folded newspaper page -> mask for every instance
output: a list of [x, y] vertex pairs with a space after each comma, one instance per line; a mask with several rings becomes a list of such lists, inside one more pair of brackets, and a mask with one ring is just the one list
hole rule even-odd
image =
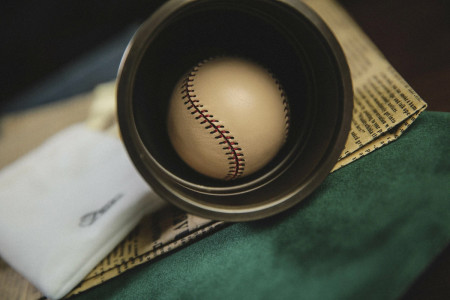
[[[426, 107], [426, 104], [393, 68], [376, 47], [347, 13], [335, 0], [305, 0], [304, 2], [317, 12], [325, 21], [334, 33], [344, 50], [350, 67], [354, 90], [354, 107], [351, 131], [344, 150], [333, 170], [334, 171], [397, 139], [410, 125]], [[77, 294], [116, 276], [138, 265], [142, 264], [195, 240], [224, 226], [225, 223], [203, 219], [186, 213], [168, 205], [163, 211], [158, 211], [147, 216], [126, 239], [91, 272], [70, 295]]]
[[317, 12], [324, 20], [333, 32], [343, 48], [350, 68], [354, 92], [354, 107], [351, 130], [345, 148], [333, 170], [334, 171], [367, 154], [397, 139], [426, 108], [426, 104], [408, 84], [396, 71], [377, 48], [348, 14], [335, 0], [304, 0], [304, 2]]

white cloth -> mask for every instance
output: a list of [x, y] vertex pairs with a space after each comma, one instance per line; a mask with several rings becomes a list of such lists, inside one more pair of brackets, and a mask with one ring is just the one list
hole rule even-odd
[[35, 150], [0, 171], [0, 256], [39, 289], [43, 294], [50, 298], [61, 298], [77, 285], [135, 226], [146, 213], [163, 205], [163, 201], [154, 194], [133, 167], [120, 141], [112, 136], [92, 130], [81, 124], [77, 124], [64, 130], [48, 140]]

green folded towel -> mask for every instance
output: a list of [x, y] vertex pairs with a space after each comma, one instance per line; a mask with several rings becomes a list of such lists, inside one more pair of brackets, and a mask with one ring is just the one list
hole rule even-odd
[[314, 194], [298, 206], [272, 218], [249, 223], [233, 224], [195, 243], [158, 260], [142, 265], [72, 299], [358, 299], [394, 299], [400, 297], [420, 274], [447, 245], [450, 240], [450, 140], [449, 135], [450, 113], [424, 112], [405, 134], [396, 141], [331, 174]]

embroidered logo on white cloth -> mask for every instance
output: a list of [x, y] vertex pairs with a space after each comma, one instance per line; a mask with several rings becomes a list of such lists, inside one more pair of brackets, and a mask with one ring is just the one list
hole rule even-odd
[[109, 201], [100, 209], [86, 214], [81, 217], [79, 225], [81, 227], [87, 227], [91, 225], [99, 218], [104, 214], [119, 200], [124, 196], [121, 193], [117, 195], [114, 198]]

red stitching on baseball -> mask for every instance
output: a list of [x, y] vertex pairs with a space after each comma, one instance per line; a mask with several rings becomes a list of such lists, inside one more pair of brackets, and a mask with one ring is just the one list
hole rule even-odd
[[190, 94], [194, 92], [194, 78], [201, 65], [207, 61], [206, 60], [193, 68], [184, 81], [183, 85], [181, 87], [181, 93], [184, 94], [182, 98], [187, 100], [184, 103], [193, 116], [194, 114], [196, 120], [201, 120], [200, 124], [209, 123], [205, 127], [206, 130], [211, 129], [209, 133], [212, 134], [217, 134], [214, 139], [221, 139], [218, 145], [228, 145], [223, 147], [223, 150], [228, 150], [224, 154], [228, 156], [229, 164], [229, 169], [225, 179], [235, 179], [241, 176], [244, 172], [245, 162], [244, 155], [241, 148], [237, 146], [239, 142], [233, 141], [234, 137], [230, 135], [228, 130], [224, 129], [224, 125], [214, 124], [220, 122], [216, 119], [211, 119], [215, 116], [208, 114], [208, 109], [202, 109], [203, 105], [199, 104], [200, 100], [196, 99], [192, 99], [197, 96]]
[[290, 110], [286, 94], [280, 82], [273, 72], [270, 70], [268, 70], [272, 77], [275, 81], [275, 83], [278, 87], [279, 92], [282, 99], [282, 103], [284, 107], [285, 117], [285, 142], [288, 136], [290, 123]]

